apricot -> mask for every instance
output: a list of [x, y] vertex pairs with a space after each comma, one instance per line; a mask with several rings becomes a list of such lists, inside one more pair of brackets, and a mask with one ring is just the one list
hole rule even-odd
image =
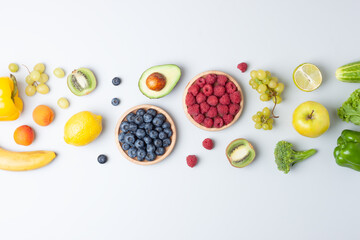
[[33, 141], [35, 137], [35, 134], [33, 130], [30, 126], [25, 125], [21, 125], [23, 126], [18, 127], [14, 132], [13, 138], [17, 144], [26, 146], [30, 145]]
[[35, 122], [36, 123], [41, 126], [47, 126], [52, 122], [54, 118], [54, 114], [53, 110], [49, 107], [45, 105], [38, 105], [33, 111], [33, 119]]
[[166, 79], [164, 75], [160, 73], [156, 72], [154, 72], [148, 76], [146, 80], [146, 84], [148, 88], [154, 91], [159, 91], [163, 89], [165, 87], [166, 83]]

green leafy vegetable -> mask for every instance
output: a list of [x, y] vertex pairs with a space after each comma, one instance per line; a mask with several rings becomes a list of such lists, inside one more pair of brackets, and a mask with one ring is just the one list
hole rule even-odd
[[360, 125], [360, 89], [356, 89], [350, 96], [343, 104], [338, 110], [338, 117], [344, 121], [349, 122], [349, 121], [357, 125]]

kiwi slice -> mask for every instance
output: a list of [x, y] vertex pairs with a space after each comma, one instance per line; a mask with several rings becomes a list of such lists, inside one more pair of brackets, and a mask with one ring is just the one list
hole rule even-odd
[[67, 78], [67, 84], [69, 88], [72, 93], [78, 96], [81, 96], [86, 95], [92, 92], [96, 87], [97, 83], [96, 78], [92, 71], [90, 69], [86, 68], [81, 68], [74, 70]]
[[244, 167], [248, 165], [254, 160], [255, 156], [255, 151], [252, 145], [245, 139], [239, 138], [241, 139], [236, 139], [229, 144], [226, 149], [226, 155], [229, 161], [232, 166], [240, 168]]

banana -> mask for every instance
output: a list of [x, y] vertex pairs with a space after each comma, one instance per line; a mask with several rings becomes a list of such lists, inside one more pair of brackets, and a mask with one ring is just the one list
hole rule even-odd
[[4, 170], [13, 171], [22, 171], [36, 169], [44, 166], [50, 163], [56, 156], [55, 152], [49, 151], [38, 151], [20, 152], [16, 152], [10, 151], [0, 148], [0, 169]]

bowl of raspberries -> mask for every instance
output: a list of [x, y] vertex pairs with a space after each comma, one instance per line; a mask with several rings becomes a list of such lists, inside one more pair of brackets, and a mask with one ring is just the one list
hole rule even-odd
[[241, 88], [234, 78], [224, 72], [218, 71], [209, 71], [198, 74], [188, 84], [185, 89], [183, 98], [183, 102], [185, 113], [189, 120], [196, 126], [204, 130], [211, 131], [218, 131], [230, 127], [239, 117], [242, 111], [244, 102]]
[[130, 161], [142, 165], [151, 165], [159, 162], [166, 158], [172, 151], [175, 145], [176, 139], [176, 130], [174, 122], [167, 112], [160, 108], [152, 105], [140, 105], [129, 109], [122, 115], [117, 124], [115, 132], [117, 145], [119, 150], [124, 157]]

